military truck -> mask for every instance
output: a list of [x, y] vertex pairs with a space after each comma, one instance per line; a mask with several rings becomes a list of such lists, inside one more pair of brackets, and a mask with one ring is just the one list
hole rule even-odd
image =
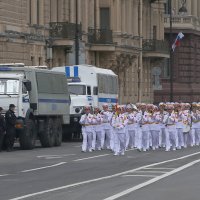
[[20, 147], [23, 149], [33, 149], [37, 138], [40, 140], [42, 146], [45, 147], [60, 146], [62, 141], [62, 125], [69, 124], [69, 112], [70, 98], [65, 74], [60, 72], [56, 72], [45, 69], [39, 69], [39, 67], [28, 67], [23, 64], [0, 64], [0, 104], [4, 111], [8, 110], [9, 104], [15, 104], [16, 108], [16, 112], [15, 113], [17, 117], [16, 128], [17, 136], [19, 139]]

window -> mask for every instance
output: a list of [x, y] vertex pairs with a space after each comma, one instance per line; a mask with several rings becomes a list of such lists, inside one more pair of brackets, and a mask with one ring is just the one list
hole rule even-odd
[[87, 86], [87, 95], [91, 95], [91, 87], [89, 86]]
[[1, 95], [6, 94], [12, 95], [15, 94], [19, 94], [19, 80], [11, 79], [0, 79], [0, 93]]
[[81, 95], [86, 95], [86, 86], [84, 85], [69, 85], [69, 90], [70, 94]]
[[110, 28], [110, 9], [108, 8], [100, 8], [100, 28], [103, 29], [109, 30]]
[[98, 87], [93, 87], [93, 95], [98, 95]]

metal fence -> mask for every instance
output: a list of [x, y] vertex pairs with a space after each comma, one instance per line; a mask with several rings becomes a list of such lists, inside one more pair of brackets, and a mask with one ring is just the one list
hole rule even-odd
[[97, 44], [112, 44], [113, 42], [112, 30], [105, 29], [101, 29], [89, 28], [88, 31], [88, 43]]

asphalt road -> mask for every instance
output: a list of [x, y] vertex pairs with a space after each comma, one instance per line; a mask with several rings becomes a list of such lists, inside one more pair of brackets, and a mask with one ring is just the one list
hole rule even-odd
[[0, 200], [19, 200], [23, 199], [32, 200], [112, 200], [116, 199], [127, 200], [196, 200], [200, 200], [200, 147], [195, 147], [176, 151], [166, 152], [161, 149], [155, 151], [141, 152], [134, 150], [130, 150], [126, 152], [125, 156], [114, 156], [110, 151], [106, 150], [89, 153], [81, 153], [80, 143], [64, 143], [61, 147], [49, 148], [38, 148], [28, 151], [24, 151], [17, 149], [12, 152], [0, 152]]

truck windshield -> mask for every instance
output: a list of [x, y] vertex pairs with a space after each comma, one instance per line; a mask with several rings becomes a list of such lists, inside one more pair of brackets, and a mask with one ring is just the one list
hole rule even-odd
[[70, 94], [81, 95], [86, 95], [86, 86], [84, 85], [69, 85], [69, 90]]
[[15, 94], [19, 94], [19, 80], [13, 79], [0, 79], [0, 95], [6, 94], [11, 95]]

